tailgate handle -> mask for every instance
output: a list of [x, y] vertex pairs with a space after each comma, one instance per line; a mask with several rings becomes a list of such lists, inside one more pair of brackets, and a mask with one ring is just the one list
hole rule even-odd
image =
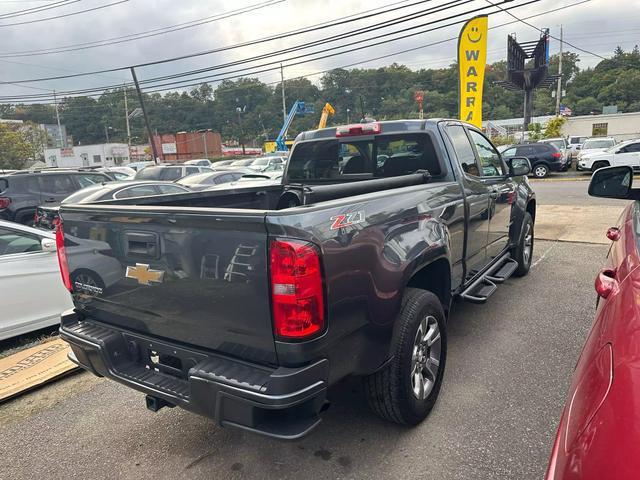
[[152, 232], [125, 232], [125, 255], [130, 256], [149, 258], [159, 258], [159, 238], [157, 234]]

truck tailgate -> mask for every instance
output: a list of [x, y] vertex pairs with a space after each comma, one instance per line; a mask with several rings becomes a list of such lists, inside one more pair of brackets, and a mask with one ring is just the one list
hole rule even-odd
[[89, 318], [118, 327], [264, 364], [277, 363], [270, 311], [267, 263], [267, 237], [264, 212], [255, 211], [235, 211], [231, 213], [220, 213], [210, 209], [193, 209], [169, 207], [93, 206], [63, 206], [60, 214], [63, 221], [68, 262], [76, 307]]

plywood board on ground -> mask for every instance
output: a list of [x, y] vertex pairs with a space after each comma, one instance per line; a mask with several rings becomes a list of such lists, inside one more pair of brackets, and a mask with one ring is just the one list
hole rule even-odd
[[18, 352], [5, 358], [0, 358], [0, 403], [62, 376], [78, 368], [75, 364], [68, 360], [67, 355], [70, 351], [69, 344], [58, 338]]

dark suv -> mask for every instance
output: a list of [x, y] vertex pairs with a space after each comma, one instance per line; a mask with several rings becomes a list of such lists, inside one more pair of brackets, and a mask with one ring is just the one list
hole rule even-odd
[[554, 145], [547, 143], [532, 143], [512, 146], [503, 151], [502, 156], [505, 160], [516, 157], [527, 157], [531, 163], [532, 173], [535, 177], [540, 178], [546, 177], [550, 171], [557, 172], [566, 171], [569, 165], [567, 160], [559, 149]]
[[24, 224], [29, 224], [33, 222], [35, 212], [37, 207], [42, 204], [51, 204], [58, 203], [71, 194], [83, 188], [93, 184], [112, 181], [104, 173], [54, 169], [38, 171], [21, 171], [0, 176], [0, 218]]

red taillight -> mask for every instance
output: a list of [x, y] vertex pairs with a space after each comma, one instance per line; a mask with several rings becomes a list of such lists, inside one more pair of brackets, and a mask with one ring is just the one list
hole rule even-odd
[[313, 245], [304, 241], [292, 240], [272, 240], [270, 244], [270, 273], [275, 336], [298, 339], [311, 336], [323, 330], [324, 326], [324, 304], [322, 274], [318, 249]]
[[336, 137], [356, 136], [367, 135], [373, 135], [381, 133], [381, 123], [367, 123], [363, 124], [355, 124], [343, 126], [336, 127]]
[[8, 208], [11, 202], [11, 199], [7, 197], [0, 197], [0, 209], [4, 209]]
[[556, 159], [562, 158], [562, 154], [558, 152], [554, 152], [553, 154], [552, 152], [552, 157]]
[[58, 260], [64, 286], [71, 292], [74, 290], [71, 282], [64, 241], [63, 223], [57, 218], [55, 222], [56, 230], [56, 248]]

